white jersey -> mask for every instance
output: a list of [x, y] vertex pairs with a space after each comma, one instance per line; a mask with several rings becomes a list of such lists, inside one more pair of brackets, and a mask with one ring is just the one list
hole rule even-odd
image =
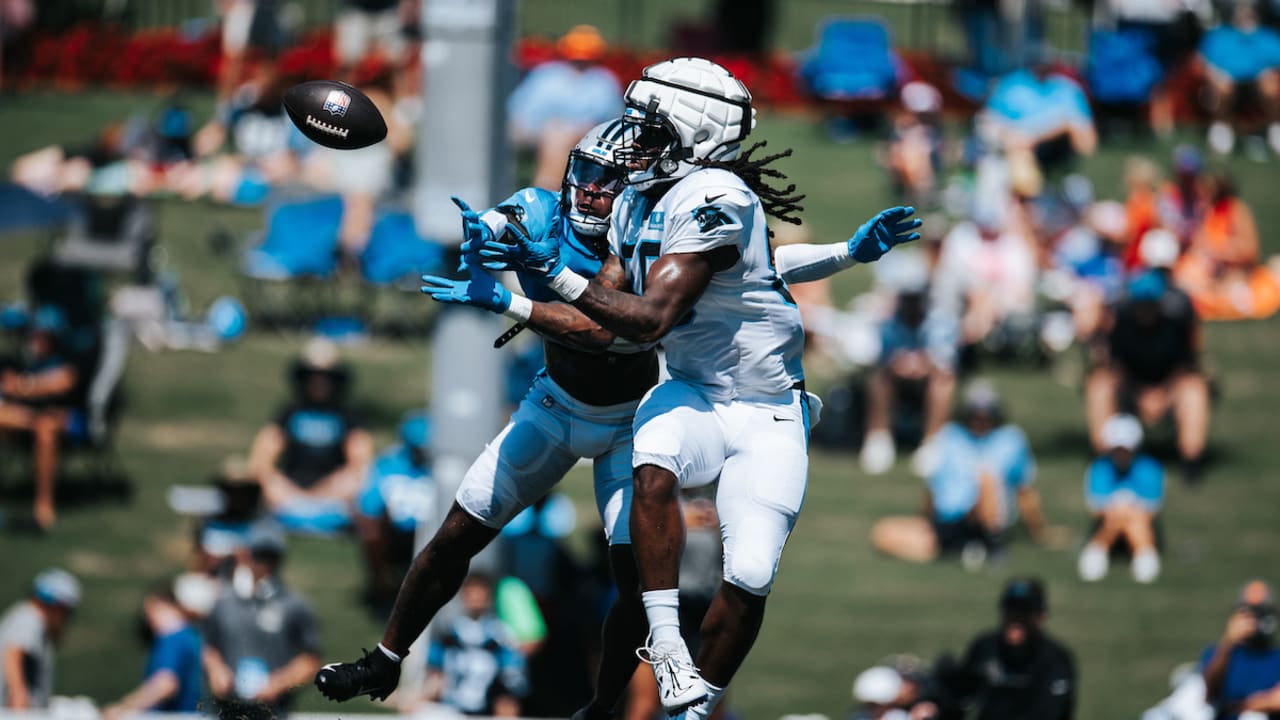
[[709, 400], [718, 401], [783, 393], [803, 379], [802, 360], [804, 333], [799, 312], [786, 286], [772, 264], [764, 210], [757, 196], [736, 175], [721, 169], [701, 169], [680, 180], [655, 203], [637, 190], [627, 189], [615, 203], [609, 235], [612, 252], [620, 257], [635, 293], [643, 294], [648, 269], [659, 256], [675, 253], [697, 253], [728, 245], [738, 248], [739, 260], [729, 268], [716, 273], [694, 307], [662, 340], [671, 377], [699, 387]]

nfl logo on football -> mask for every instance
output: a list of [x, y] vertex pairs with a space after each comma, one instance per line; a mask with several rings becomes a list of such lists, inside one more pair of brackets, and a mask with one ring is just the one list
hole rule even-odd
[[322, 108], [332, 115], [340, 117], [344, 115], [350, 104], [350, 97], [344, 92], [340, 90], [332, 90], [328, 94]]

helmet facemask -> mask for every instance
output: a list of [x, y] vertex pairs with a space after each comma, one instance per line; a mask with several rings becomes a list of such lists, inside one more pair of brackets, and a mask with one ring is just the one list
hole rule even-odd
[[578, 234], [597, 238], [607, 232], [614, 200], [625, 186], [627, 171], [624, 166], [606, 163], [602, 159], [576, 149], [571, 152], [562, 184], [561, 203], [573, 228]]
[[658, 113], [648, 112], [628, 106], [622, 119], [631, 139], [631, 144], [616, 151], [614, 156], [627, 169], [627, 180], [630, 185], [648, 180], [669, 178], [674, 174], [681, 160], [687, 159], [688, 151], [681, 146], [679, 136], [669, 119]]

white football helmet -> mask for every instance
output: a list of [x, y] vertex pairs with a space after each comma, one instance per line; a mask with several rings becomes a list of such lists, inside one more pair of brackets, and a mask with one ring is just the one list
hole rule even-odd
[[617, 155], [629, 167], [628, 184], [641, 189], [682, 178], [698, 168], [694, 161], [724, 161], [736, 159], [741, 150], [741, 142], [753, 128], [755, 120], [750, 94], [746, 87], [725, 68], [706, 59], [686, 57], [664, 61], [645, 68], [640, 79], [632, 82], [625, 93], [624, 122], [637, 128], [631, 148]]
[[561, 190], [561, 206], [574, 230], [581, 235], [593, 237], [604, 235], [608, 231], [610, 212], [597, 203], [593, 212], [584, 211], [583, 206], [592, 206], [592, 199], [608, 198], [607, 208], [612, 209], [612, 200], [621, 192], [626, 181], [627, 171], [617, 157], [618, 151], [631, 146], [631, 137], [635, 134], [619, 119], [614, 119], [593, 127], [571, 150]]

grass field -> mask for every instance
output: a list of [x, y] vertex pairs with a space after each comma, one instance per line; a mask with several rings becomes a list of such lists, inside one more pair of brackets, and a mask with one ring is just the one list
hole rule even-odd
[[[850, 455], [815, 453], [806, 510], [787, 552], [759, 644], [735, 684], [731, 702], [753, 720], [806, 711], [841, 717], [849, 706], [849, 683], [854, 674], [889, 653], [910, 652], [930, 659], [943, 649], [961, 650], [968, 636], [994, 622], [994, 601], [1002, 578], [1017, 571], [1043, 574], [1050, 586], [1051, 630], [1075, 649], [1080, 670], [1080, 719], [1130, 719], [1165, 693], [1168, 672], [1218, 635], [1238, 583], [1255, 574], [1274, 580], [1280, 542], [1277, 410], [1280, 405], [1280, 320], [1209, 327], [1209, 362], [1224, 383], [1212, 430], [1215, 462], [1203, 487], [1193, 491], [1173, 483], [1164, 517], [1168, 548], [1165, 574], [1155, 587], [1135, 587], [1121, 567], [1100, 585], [1084, 586], [1074, 577], [1074, 550], [1053, 552], [1016, 543], [1005, 566], [970, 575], [954, 565], [910, 566], [872, 554], [866, 536], [878, 516], [914, 510], [920, 486], [901, 466], [886, 478], [863, 478]], [[59, 659], [58, 692], [112, 700], [133, 686], [141, 670], [142, 650], [133, 639], [132, 619], [144, 587], [181, 569], [187, 556], [189, 526], [166, 509], [162, 495], [169, 484], [201, 482], [225, 453], [245, 450], [253, 432], [283, 397], [282, 370], [303, 339], [258, 333], [216, 355], [133, 351], [127, 377], [129, 401], [119, 435], [120, 453], [137, 489], [133, 502], [67, 508], [55, 536], [41, 539], [0, 534], [0, 605], [22, 597], [31, 574], [50, 564], [65, 565], [85, 579], [86, 599]], [[992, 372], [1008, 401], [1011, 417], [1025, 426], [1041, 467], [1039, 482], [1050, 519], [1080, 532], [1086, 521], [1081, 494], [1085, 442], [1077, 371], [1064, 366], [1051, 373], [1011, 369]], [[807, 217], [819, 241], [837, 240], [885, 201], [869, 142], [831, 147], [806, 119], [765, 115], [759, 135], [797, 150], [787, 169], [809, 196]], [[380, 631], [354, 603], [361, 578], [356, 548], [344, 541], [297, 540], [292, 546], [286, 578], [316, 603], [328, 652], [345, 658]], [[0, 97], [0, 166], [15, 155], [49, 142], [81, 142], [99, 124], [154, 105], [152, 96], [102, 92], [76, 96], [36, 95]], [[256, 226], [256, 212], [173, 202], [159, 206], [164, 253], [196, 308], [236, 288], [227, 263], [208, 254], [203, 237], [214, 225], [240, 232]], [[371, 412], [381, 441], [389, 440], [395, 416], [425, 398], [428, 351], [425, 341], [371, 343], [350, 353], [358, 372], [356, 396]], [[1256, 211], [1268, 252], [1280, 252], [1280, 207], [1274, 200], [1280, 165], [1237, 161], [1231, 164]], [[18, 297], [24, 264], [43, 245], [42, 237], [0, 237], [0, 300]], [[1118, 193], [1122, 160], [1132, 150], [1168, 158], [1168, 146], [1106, 148], [1084, 166], [1104, 195]], [[588, 476], [576, 470], [565, 486], [590, 517]], [[865, 269], [839, 278], [838, 297], [846, 299], [868, 282]], [[315, 694], [304, 694], [300, 709], [324, 709]]]

